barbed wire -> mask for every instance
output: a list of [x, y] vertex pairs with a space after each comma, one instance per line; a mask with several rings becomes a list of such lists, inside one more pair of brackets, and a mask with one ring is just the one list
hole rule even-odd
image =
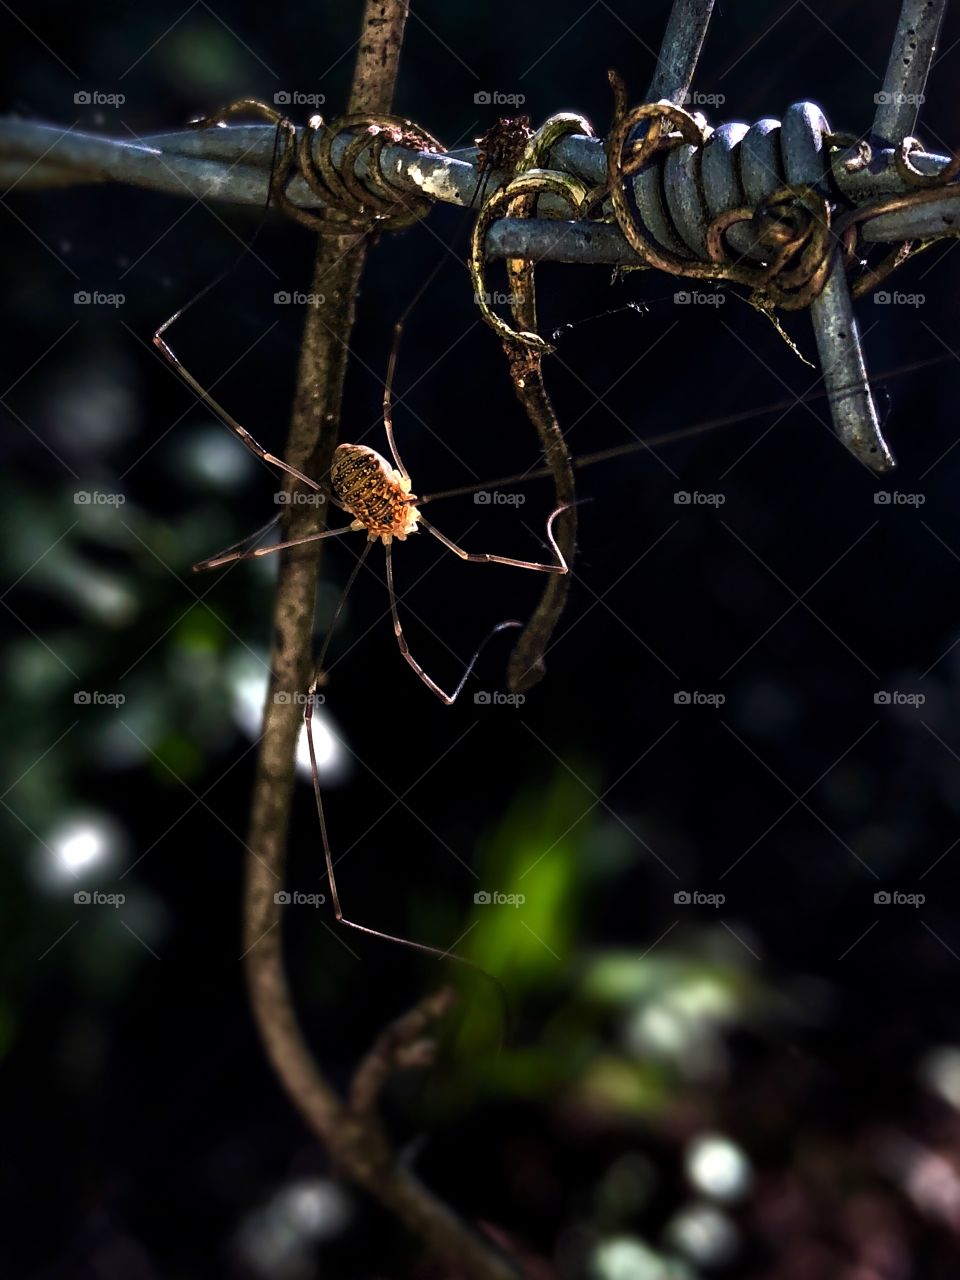
[[[409, 223], [439, 201], [470, 208], [482, 180], [485, 198], [474, 234], [471, 271], [482, 284], [484, 260], [503, 257], [512, 271], [521, 260], [645, 267], [696, 278], [747, 283], [757, 305], [808, 308], [837, 433], [860, 460], [878, 472], [895, 465], [881, 432], [866, 373], [848, 273], [857, 266], [859, 246], [884, 242], [897, 246], [884, 262], [864, 273], [855, 288], [863, 293], [934, 239], [960, 235], [960, 160], [926, 151], [913, 135], [947, 0], [904, 0], [870, 130], [862, 137], [833, 131], [817, 103], [794, 103], [780, 119], [708, 126], [689, 93], [715, 0], [674, 0], [646, 100], [628, 109], [625, 87], [615, 78], [615, 116], [607, 140], [592, 135], [589, 123], [567, 112], [550, 120], [567, 122], [537, 154], [536, 168], [527, 173], [491, 170], [477, 147], [448, 152], [410, 121], [334, 120], [328, 126], [319, 116], [300, 127], [269, 105], [246, 102], [267, 124], [230, 124], [235, 107], [212, 118], [218, 127], [115, 139], [28, 120], [0, 118], [0, 182], [10, 191], [61, 188], [79, 183], [120, 182], [194, 199], [263, 206], [269, 192], [283, 211], [316, 230], [355, 223], [362, 231]], [[486, 307], [482, 314], [503, 337], [517, 334]], [[286, 163], [279, 183], [275, 156], [281, 139]], [[524, 337], [549, 349], [536, 334]]]
[[[186, 198], [263, 207], [268, 192], [276, 129], [272, 125], [238, 124], [202, 131], [192, 129], [127, 139], [87, 133], [41, 122], [0, 117], [0, 179], [5, 197], [15, 191], [54, 189], [90, 183], [116, 182]], [[566, 203], [545, 193], [540, 199], [538, 219], [496, 219], [487, 230], [487, 256], [491, 259], [523, 255], [545, 261], [618, 266], [638, 265], [642, 261], [616, 226], [591, 222], [586, 225], [549, 215], [567, 213]], [[381, 150], [379, 169], [384, 179], [406, 193], [467, 209], [483, 172], [475, 147], [440, 153], [389, 144]], [[942, 234], [957, 213], [951, 195], [939, 200], [861, 222], [861, 238], [870, 243], [890, 243]], [[848, 172], [839, 164], [834, 172], [838, 193], [852, 208], [865, 208], [885, 196], [905, 194], [913, 189], [897, 168], [898, 146], [876, 149], [867, 172]], [[552, 149], [550, 167], [593, 185], [607, 181], [603, 139], [574, 134], [566, 136]], [[325, 208], [323, 201], [297, 173], [286, 190], [292, 203], [308, 212]], [[915, 150], [910, 159], [919, 172], [935, 178], [951, 165], [952, 156]], [[333, 140], [331, 154], [334, 165], [341, 168], [351, 137], [342, 133]], [[492, 196], [510, 181], [510, 175], [496, 170], [487, 176], [487, 193]], [[355, 176], [362, 182], [370, 180], [370, 158], [362, 155], [355, 164]], [[305, 126], [295, 129], [300, 146]]]

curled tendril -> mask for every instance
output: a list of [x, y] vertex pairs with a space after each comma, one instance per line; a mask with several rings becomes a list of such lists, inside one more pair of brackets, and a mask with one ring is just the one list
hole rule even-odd
[[910, 157], [914, 152], [921, 152], [926, 149], [917, 137], [909, 136], [904, 138], [895, 150], [894, 162], [897, 173], [905, 183], [914, 188], [935, 188], [951, 182], [960, 172], [960, 155], [954, 157], [945, 167], [935, 174], [924, 174], [914, 166]]
[[[886, 214], [897, 213], [929, 203], [960, 199], [960, 186], [944, 187], [935, 186], [904, 194], [884, 197], [872, 203], [850, 211], [836, 221], [835, 232], [843, 247], [846, 263], [852, 263], [860, 257], [859, 235], [861, 224]], [[942, 240], [960, 236], [960, 228], [949, 230], [915, 241], [906, 241], [900, 244], [878, 264], [868, 269], [852, 286], [853, 297], [860, 297], [868, 294], [908, 260]]]
[[560, 112], [549, 117], [528, 139], [517, 168], [518, 173], [529, 169], [545, 167], [542, 162], [548, 158], [552, 149], [563, 137], [576, 133], [591, 137], [595, 136], [592, 125], [586, 118], [576, 113]]
[[753, 279], [740, 279], [753, 287], [753, 302], [766, 308], [777, 306], [784, 310], [798, 310], [809, 306], [824, 287], [831, 260], [831, 236], [829, 208], [821, 195], [808, 185], [785, 185], [774, 192], [758, 207], [745, 206], [726, 211], [711, 222], [707, 232], [708, 256], [726, 272], [726, 252], [723, 237], [732, 225], [750, 223], [754, 229], [756, 242], [769, 254], [766, 267], [746, 269]]
[[[873, 149], [868, 141], [854, 134], [842, 132], [834, 132], [823, 135], [823, 142], [830, 150], [830, 169], [835, 172], [836, 165], [839, 161], [847, 175], [861, 172], [868, 168], [874, 157]], [[855, 148], [855, 154], [847, 156], [841, 160], [842, 153]]]
[[[834, 234], [841, 244], [847, 269], [860, 262], [862, 255], [860, 236], [862, 224], [885, 214], [899, 213], [928, 203], [960, 198], [960, 187], [949, 185], [960, 172], [960, 155], [954, 158], [936, 174], [925, 174], [916, 168], [911, 158], [914, 153], [926, 150], [917, 137], [907, 136], [894, 150], [893, 166], [900, 179], [911, 189], [904, 193], [884, 196], [870, 203], [844, 213], [835, 221]], [[906, 262], [942, 239], [957, 238], [960, 229], [951, 229], [914, 241], [904, 241], [877, 263], [864, 271], [852, 285], [851, 291], [855, 299], [869, 294]], [[860, 157], [844, 162], [848, 172], [855, 172], [869, 164], [873, 156], [866, 143], [844, 135], [830, 135], [829, 142], [838, 146], [860, 144]]]
[[528, 327], [515, 328], [495, 313], [489, 302], [485, 285], [486, 265], [486, 236], [490, 225], [499, 216], [528, 217], [534, 215], [539, 195], [550, 194], [558, 197], [569, 208], [573, 220], [582, 217], [591, 202], [593, 193], [586, 183], [571, 175], [539, 166], [559, 139], [574, 132], [593, 136], [592, 126], [583, 117], [572, 113], [560, 113], [549, 118], [529, 139], [519, 162], [517, 175], [484, 202], [475, 221], [471, 237], [469, 268], [476, 301], [484, 320], [504, 340], [544, 353], [553, 351], [553, 346], [533, 331], [535, 308], [533, 264], [521, 259], [508, 260], [508, 274], [521, 285], [522, 296], [514, 300], [513, 311], [520, 324]]
[[[383, 147], [393, 144], [414, 146], [421, 150], [444, 151], [441, 143], [411, 121], [396, 116], [354, 114], [337, 118], [328, 124], [319, 116], [312, 117], [300, 137], [298, 157], [301, 173], [313, 193], [323, 201], [330, 213], [320, 221], [370, 228], [400, 229], [424, 217], [432, 206], [429, 200], [390, 184], [383, 173], [380, 162]], [[353, 134], [339, 166], [333, 161], [332, 150], [336, 138], [346, 133]], [[356, 176], [356, 165], [364, 152], [368, 152], [369, 187]]]
[[[445, 148], [427, 132], [405, 118], [381, 114], [350, 114], [326, 123], [320, 115], [313, 116], [299, 135], [295, 123], [267, 103], [254, 99], [239, 99], [212, 116], [193, 122], [200, 129], [220, 124], [237, 115], [259, 116], [277, 128], [278, 148], [270, 179], [270, 201], [285, 214], [318, 234], [341, 234], [345, 231], [367, 232], [373, 229], [398, 230], [426, 216], [433, 204], [428, 199], [392, 185], [381, 171], [380, 160], [384, 145], [398, 144], [441, 153]], [[297, 170], [324, 207], [321, 213], [302, 208], [289, 199], [288, 188]], [[333, 162], [333, 143], [345, 133], [352, 134], [339, 167]], [[356, 164], [365, 151], [369, 151], [368, 185], [356, 176]]]

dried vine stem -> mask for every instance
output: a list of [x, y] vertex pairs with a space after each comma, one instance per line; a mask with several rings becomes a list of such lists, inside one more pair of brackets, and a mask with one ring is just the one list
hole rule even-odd
[[[559, 517], [556, 529], [557, 540], [568, 566], [574, 562], [577, 529], [575, 480], [572, 459], [543, 379], [542, 363], [545, 348], [504, 335], [504, 347], [516, 393], [537, 431], [554, 486], [556, 505], [569, 504]], [[681, 101], [690, 84], [713, 8], [713, 0], [675, 0], [649, 95], [656, 99], [662, 96]], [[544, 654], [565, 606], [573, 574], [552, 577], [547, 582], [538, 605], [512, 651], [506, 672], [510, 691], [523, 692], [544, 675]], [[508, 258], [505, 266], [513, 295], [512, 314], [521, 332], [536, 334], [537, 326], [533, 258]], [[567, 112], [550, 118], [538, 133], [519, 167], [528, 168], [548, 161], [552, 147], [569, 135], [593, 137], [593, 129], [585, 118]], [[537, 208], [537, 187], [519, 196], [507, 206], [507, 218], [531, 219]], [[472, 259], [482, 279], [488, 227], [485, 222], [475, 237]], [[562, 194], [574, 207], [577, 193], [569, 182]]]
[[[283, 964], [281, 909], [273, 897], [282, 884], [300, 716], [296, 700], [274, 700], [276, 690], [305, 690], [309, 672], [320, 543], [312, 543], [282, 557], [274, 611], [275, 640], [253, 796], [246, 877], [245, 938], [247, 978], [254, 1015], [272, 1064], [289, 1095], [342, 1172], [397, 1216], [437, 1256], [447, 1260], [471, 1280], [516, 1280], [508, 1263], [399, 1164], [371, 1109], [348, 1107], [325, 1079], [298, 1026]], [[322, 306], [308, 310], [286, 457], [293, 466], [312, 474], [325, 474], [336, 442], [348, 344], [354, 321], [356, 296], [367, 247], [364, 236], [348, 232], [321, 238], [314, 270], [313, 291], [327, 299]], [[353, 112], [390, 111], [407, 8], [406, 0], [367, 0], [349, 110]], [[318, 515], [291, 505], [287, 537], [312, 531]]]
[[[552, 348], [537, 337], [535, 263], [520, 258], [506, 261], [507, 278], [511, 287], [511, 312], [520, 332], [515, 333], [501, 321], [499, 325], [514, 391], [535, 428], [554, 484], [556, 505], [568, 508], [559, 515], [556, 528], [557, 544], [568, 566], [573, 564], [577, 532], [575, 479], [569, 452], [544, 380], [542, 366], [543, 354]], [[536, 210], [538, 195], [545, 190], [560, 191], [576, 212], [588, 199], [587, 188], [565, 177], [558, 189], [554, 177], [538, 168], [558, 139], [578, 129], [593, 132], [584, 118], [564, 112], [551, 118], [531, 137], [518, 164], [521, 174], [483, 208], [472, 239], [471, 272], [475, 280], [483, 281], [486, 226], [492, 209], [505, 202], [508, 216], [530, 217]], [[536, 684], [545, 674], [544, 653], [568, 599], [572, 573], [549, 577], [538, 605], [512, 651], [507, 668], [507, 687], [513, 692], [522, 692]], [[491, 310], [487, 320], [497, 321]]]
[[[571, 565], [574, 559], [577, 532], [575, 482], [570, 455], [543, 378], [541, 352], [505, 341], [504, 346], [515, 391], [537, 432], [554, 485], [557, 505], [569, 504], [556, 519], [555, 532], [557, 544], [567, 564]], [[573, 574], [550, 575], [538, 604], [511, 653], [507, 668], [507, 684], [511, 692], [522, 692], [536, 684], [545, 674], [544, 654], [567, 601]], [[518, 321], [533, 328], [535, 324], [531, 295], [530, 313], [515, 312]]]

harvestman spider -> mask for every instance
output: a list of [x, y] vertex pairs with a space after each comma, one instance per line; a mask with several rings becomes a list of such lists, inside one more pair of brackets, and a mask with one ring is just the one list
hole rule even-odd
[[[345, 443], [336, 446], [329, 474], [329, 502], [353, 518], [344, 526], [248, 550], [237, 550], [250, 538], [192, 566], [198, 573], [240, 560], [257, 558], [300, 545], [355, 532], [366, 532], [367, 540], [341, 594], [310, 681], [304, 712], [314, 789], [329, 884], [336, 920], [346, 926], [381, 939], [478, 967], [455, 953], [377, 930], [346, 918], [341, 909], [320, 787], [312, 724], [316, 690], [323, 677], [323, 665], [333, 632], [349, 592], [373, 543], [381, 541], [385, 551], [386, 580], [394, 631], [402, 656], [425, 685], [447, 705], [452, 705], [462, 691], [486, 642], [498, 631], [523, 624], [512, 621], [497, 624], [477, 649], [452, 693], [444, 692], [411, 653], [402, 629], [393, 578], [393, 541], [403, 542], [421, 526], [463, 562], [499, 564], [542, 573], [565, 574], [570, 571], [553, 535], [553, 522], [565, 507], [557, 507], [548, 518], [545, 534], [557, 561], [546, 564], [483, 552], [468, 552], [429, 522], [415, 504], [418, 499], [395, 443], [392, 416], [392, 389], [400, 338], [408, 310], [397, 324], [384, 387], [383, 424], [392, 462], [369, 446]], [[175, 354], [163, 335], [186, 310], [184, 306], [160, 326], [152, 339], [157, 348], [188, 385], [255, 456], [320, 493], [322, 485], [262, 447], [197, 381]], [[269, 525], [251, 536], [260, 536]]]

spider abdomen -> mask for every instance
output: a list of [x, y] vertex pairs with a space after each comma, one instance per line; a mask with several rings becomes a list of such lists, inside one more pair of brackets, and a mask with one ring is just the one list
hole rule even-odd
[[381, 538], [387, 544], [395, 537], [402, 541], [417, 529], [419, 513], [412, 503], [411, 481], [391, 466], [381, 454], [366, 446], [343, 444], [336, 448], [331, 469], [331, 484], [336, 497], [347, 511], [354, 516], [354, 528], [366, 530], [371, 541]]

